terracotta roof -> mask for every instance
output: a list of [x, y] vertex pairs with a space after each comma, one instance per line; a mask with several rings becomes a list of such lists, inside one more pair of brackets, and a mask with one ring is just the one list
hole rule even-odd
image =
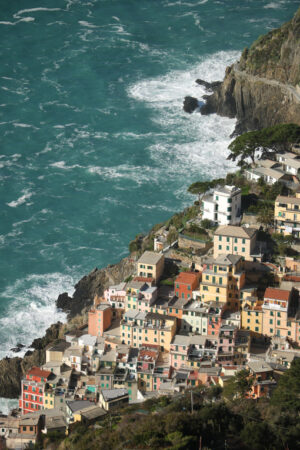
[[290, 291], [286, 290], [279, 289], [275, 288], [267, 288], [265, 292], [264, 297], [265, 299], [269, 298], [279, 300], [283, 300], [288, 301], [290, 295]]
[[191, 272], [180, 272], [176, 279], [175, 278], [175, 283], [180, 283], [191, 284], [196, 280], [198, 280], [200, 275], [199, 273]]
[[31, 375], [46, 378], [48, 378], [51, 373], [51, 371], [47, 371], [43, 370], [38, 367], [34, 366], [27, 372], [27, 375]]
[[139, 352], [138, 361], [143, 361], [152, 362], [157, 358], [158, 354], [157, 352], [148, 350], [142, 350]]
[[145, 277], [137, 276], [133, 278], [133, 281], [144, 282], [150, 282], [150, 283], [154, 281], [154, 278], [150, 277]]

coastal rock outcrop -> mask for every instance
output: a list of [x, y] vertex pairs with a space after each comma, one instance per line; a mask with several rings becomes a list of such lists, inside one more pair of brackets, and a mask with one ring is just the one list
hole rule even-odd
[[238, 133], [266, 127], [281, 123], [295, 123], [300, 125], [300, 8], [292, 20], [267, 34], [258, 38], [249, 49], [245, 49], [241, 56], [240, 61], [227, 68], [223, 82], [219, 85], [209, 86], [214, 92], [210, 95], [205, 96], [206, 103], [199, 109], [202, 114], [216, 113], [222, 116], [236, 117], [238, 121], [236, 131]]
[[100, 269], [95, 268], [92, 272], [82, 278], [75, 286], [75, 290], [73, 297], [69, 297], [67, 293], [64, 293], [59, 296], [56, 302], [57, 307], [68, 313], [68, 319], [74, 317], [88, 307], [92, 305], [95, 296], [102, 296], [104, 291], [109, 285], [116, 284], [122, 281], [133, 273], [135, 266], [134, 261], [130, 258], [125, 258], [115, 265], [110, 265], [104, 268]]
[[183, 107], [184, 111], [188, 113], [191, 113], [199, 107], [199, 104], [197, 99], [193, 97], [189, 96], [187, 96], [186, 98], [185, 96]]
[[0, 361], [0, 397], [11, 398], [15, 398], [19, 396], [20, 392], [20, 380], [31, 366], [39, 366], [45, 363], [45, 348], [52, 342], [59, 338], [60, 331], [63, 324], [59, 322], [52, 325], [47, 329], [43, 338], [35, 339], [30, 346], [36, 350], [32, 351], [28, 351], [24, 357], [24, 358], [17, 357], [11, 358], [5, 358]]

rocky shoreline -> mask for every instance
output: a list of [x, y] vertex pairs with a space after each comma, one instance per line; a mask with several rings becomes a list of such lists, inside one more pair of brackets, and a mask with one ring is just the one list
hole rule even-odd
[[258, 38], [249, 49], [245, 48], [239, 61], [232, 65], [227, 67], [224, 80], [220, 82], [209, 83], [200, 79], [195, 81], [210, 91], [204, 97], [205, 103], [199, 106], [197, 98], [185, 97], [184, 110], [189, 113], [197, 109], [204, 115], [215, 113], [219, 115], [237, 119], [236, 127], [232, 137], [248, 131], [260, 129], [282, 123], [294, 123], [300, 126], [300, 7], [292, 20]]
[[[190, 113], [199, 108], [202, 114], [216, 113], [222, 116], [237, 117], [237, 124], [235, 134], [280, 123], [293, 122], [300, 125], [300, 7], [293, 19], [278, 30], [274, 30], [257, 40], [249, 50], [245, 49], [239, 62], [227, 68], [223, 82], [215, 82], [209, 83], [200, 79], [196, 81], [212, 93], [205, 95], [205, 104], [201, 106], [196, 98], [186, 97], [184, 104], [185, 110]], [[92, 304], [95, 296], [101, 296], [106, 288], [110, 285], [119, 283], [132, 274], [135, 266], [134, 261], [128, 257], [123, 259], [119, 263], [100, 269], [96, 268], [78, 282], [75, 286], [75, 291], [72, 297], [65, 293], [60, 294], [56, 302], [56, 307], [67, 313], [68, 322], [64, 324], [59, 322], [50, 326], [43, 337], [34, 340], [31, 346], [34, 351], [28, 351], [23, 358], [17, 356], [12, 358], [6, 357], [0, 361], [0, 397], [15, 398], [20, 395], [20, 381], [26, 371], [33, 365], [41, 366], [45, 361], [45, 348], [56, 340], [62, 337], [64, 332], [86, 322], [87, 311]], [[277, 53], [274, 57], [273, 46]]]
[[106, 288], [110, 285], [119, 283], [132, 274], [134, 267], [134, 261], [128, 257], [123, 259], [119, 263], [100, 269], [95, 268], [87, 275], [82, 278], [75, 286], [75, 291], [72, 297], [69, 297], [67, 293], [60, 294], [56, 301], [57, 307], [67, 313], [68, 321], [64, 324], [60, 322], [53, 324], [47, 329], [43, 337], [34, 340], [30, 346], [34, 350], [27, 352], [23, 358], [17, 356], [12, 358], [6, 357], [0, 361], [0, 397], [9, 398], [17, 398], [20, 394], [20, 380], [31, 366], [39, 366], [45, 363], [45, 350], [47, 346], [53, 343], [58, 339], [62, 338], [65, 331], [80, 325], [86, 321], [86, 312], [92, 304], [95, 296], [101, 296]]

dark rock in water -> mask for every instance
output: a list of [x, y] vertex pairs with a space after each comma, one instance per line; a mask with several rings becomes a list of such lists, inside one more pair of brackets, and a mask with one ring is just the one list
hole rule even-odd
[[194, 110], [198, 108], [199, 104], [197, 99], [193, 97], [189, 96], [187, 96], [186, 98], [185, 96], [183, 107], [184, 111], [188, 113], [192, 113]]
[[65, 312], [69, 312], [71, 310], [72, 306], [73, 299], [70, 297], [69, 297], [68, 293], [63, 293], [59, 295], [56, 301], [56, 305], [57, 307]]
[[197, 78], [196, 83], [203, 86], [208, 90], [214, 90], [219, 87], [222, 83], [221, 81], [208, 82], [204, 80], [200, 79], [198, 79]]
[[26, 357], [27, 356], [31, 356], [33, 353], [33, 351], [29, 350], [25, 353], [24, 357], [25, 356]]
[[17, 353], [21, 351], [22, 350], [18, 347], [13, 347], [15, 348], [12, 348], [9, 350], [15, 353]]
[[20, 348], [20, 349], [25, 347], [25, 345], [20, 343], [17, 343], [16, 347]]

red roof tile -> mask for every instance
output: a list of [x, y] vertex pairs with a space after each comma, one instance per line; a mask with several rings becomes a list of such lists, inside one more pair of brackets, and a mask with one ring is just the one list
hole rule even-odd
[[48, 378], [51, 373], [51, 371], [49, 371], [43, 370], [38, 367], [34, 366], [27, 372], [27, 375], [37, 376], [39, 377]]
[[133, 278], [133, 281], [144, 282], [148, 282], [152, 283], [154, 280], [155, 279], [151, 277], [147, 277], [137, 276]]
[[266, 299], [270, 298], [271, 299], [281, 300], [288, 301], [290, 295], [290, 291], [274, 288], [267, 288], [265, 292], [264, 297]]
[[200, 274], [201, 273], [189, 272], [180, 272], [175, 281], [175, 282], [180, 283], [191, 284], [196, 280], [198, 281]]

